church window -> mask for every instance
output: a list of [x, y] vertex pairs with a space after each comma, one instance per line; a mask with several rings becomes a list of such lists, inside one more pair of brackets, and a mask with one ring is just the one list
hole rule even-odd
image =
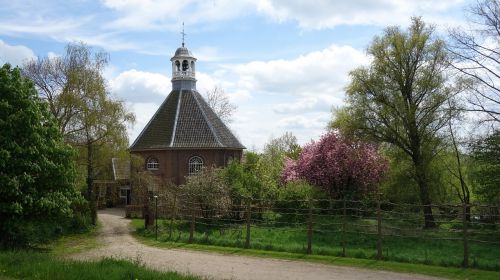
[[178, 71], [180, 71], [180, 63], [177, 59], [175, 62], [177, 72]]
[[150, 170], [158, 170], [159, 166], [159, 163], [157, 159], [155, 158], [148, 158], [147, 163], [147, 169]]
[[203, 166], [203, 161], [201, 157], [197, 156], [194, 156], [189, 159], [189, 175], [194, 175], [198, 173], [202, 170]]

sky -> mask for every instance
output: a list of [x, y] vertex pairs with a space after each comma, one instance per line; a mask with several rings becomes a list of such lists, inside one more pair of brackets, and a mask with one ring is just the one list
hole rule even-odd
[[42, 57], [63, 55], [68, 43], [81, 41], [95, 49], [109, 52], [111, 60], [104, 73], [110, 92], [136, 114], [136, 123], [128, 128], [129, 142], [133, 142], [171, 90], [171, 58], [182, 41], [181, 30], [184, 21], [186, 46], [198, 60], [196, 66], [197, 88], [200, 94], [217, 86], [223, 88], [237, 109], [229, 126], [244, 145], [250, 150], [260, 151], [269, 140], [291, 131], [302, 145], [320, 138], [332, 116], [332, 109], [342, 107], [350, 70], [371, 63], [365, 51], [375, 36], [380, 36], [387, 26], [407, 27], [412, 16], [421, 16], [425, 22], [436, 25], [436, 34], [446, 36], [447, 29], [466, 24], [466, 9], [473, 3], [463, 0], [415, 0], [411, 1], [385, 0], [315, 0], [108, 0], [96, 1], [78, 0], [46, 1], [0, 0], [0, 64], [8, 62], [14, 65], [20, 65], [27, 60]]

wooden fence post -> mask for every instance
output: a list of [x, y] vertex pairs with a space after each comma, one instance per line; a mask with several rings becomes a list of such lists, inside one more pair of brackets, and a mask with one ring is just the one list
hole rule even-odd
[[250, 246], [250, 238], [251, 220], [251, 199], [249, 198], [247, 199], [246, 212], [246, 235], [245, 248], [249, 248]]
[[313, 203], [311, 199], [309, 201], [308, 220], [307, 240], [307, 254], [312, 254], [312, 244], [313, 226]]
[[195, 210], [193, 209], [191, 209], [191, 214], [190, 229], [190, 233], [188, 243], [192, 243], [194, 238], [195, 222]]
[[345, 238], [346, 232], [346, 218], [347, 220], [346, 211], [346, 200], [344, 196], [343, 199], [343, 206], [342, 225], [342, 232], [341, 236], [342, 248], [342, 257], [345, 257], [346, 255], [346, 242]]
[[172, 236], [173, 226], [173, 224], [175, 220], [176, 212], [176, 207], [177, 195], [178, 194], [174, 193], [174, 198], [173, 202], [171, 218], [170, 222], [169, 235], [169, 240]]
[[382, 227], [381, 208], [381, 196], [380, 192], [377, 196], [377, 237], [378, 235], [377, 244], [377, 260], [381, 260], [383, 259], [382, 242]]
[[463, 206], [463, 213], [462, 217], [463, 223], [463, 261], [462, 266], [466, 269], [469, 265], [469, 256], [468, 237], [468, 229], [467, 212], [467, 208], [468, 206], [466, 201], [464, 199]]

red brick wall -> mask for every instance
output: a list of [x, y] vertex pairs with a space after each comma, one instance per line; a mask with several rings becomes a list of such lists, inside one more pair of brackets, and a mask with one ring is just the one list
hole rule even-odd
[[[161, 177], [165, 181], [169, 180], [173, 183], [179, 185], [185, 183], [185, 176], [187, 176], [189, 171], [188, 162], [192, 156], [200, 156], [203, 160], [204, 166], [211, 166], [222, 167], [226, 165], [230, 158], [241, 160], [242, 154], [242, 150], [227, 150], [205, 149], [192, 149], [180, 150], [175, 149], [175, 150], [136, 151], [130, 153], [140, 155], [146, 160], [150, 157], [155, 157], [159, 162], [159, 169], [151, 172], [156, 175]], [[145, 165], [143, 169], [147, 169]]]

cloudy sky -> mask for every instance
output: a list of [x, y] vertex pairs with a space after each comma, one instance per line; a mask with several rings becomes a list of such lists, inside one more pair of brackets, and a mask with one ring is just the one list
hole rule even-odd
[[407, 26], [411, 16], [422, 16], [425, 21], [436, 25], [439, 33], [443, 33], [452, 26], [463, 24], [465, 11], [470, 2], [459, 0], [418, 0], [413, 1], [393, 0], [353, 0], [349, 1], [323, 0], [110, 0], [95, 1], [77, 0], [46, 1], [0, 0], [0, 64], [7, 62], [17, 65], [30, 58], [61, 55], [67, 42], [82, 41], [95, 48], [107, 51], [111, 57], [111, 62], [105, 73], [111, 93], [124, 101], [137, 116], [137, 123], [129, 129], [130, 143], [135, 139], [171, 89], [171, 73], [170, 58], [181, 43], [182, 22], [185, 22], [186, 45], [197, 58], [197, 88], [202, 93], [215, 86], [221, 86], [238, 108], [230, 125], [243, 144], [250, 149], [261, 149], [268, 140], [290, 130], [302, 144], [318, 138], [324, 132], [333, 107], [343, 106], [344, 89], [348, 82], [348, 72], [355, 67], [369, 63], [365, 51], [375, 35], [380, 35], [385, 27], [391, 25]]

